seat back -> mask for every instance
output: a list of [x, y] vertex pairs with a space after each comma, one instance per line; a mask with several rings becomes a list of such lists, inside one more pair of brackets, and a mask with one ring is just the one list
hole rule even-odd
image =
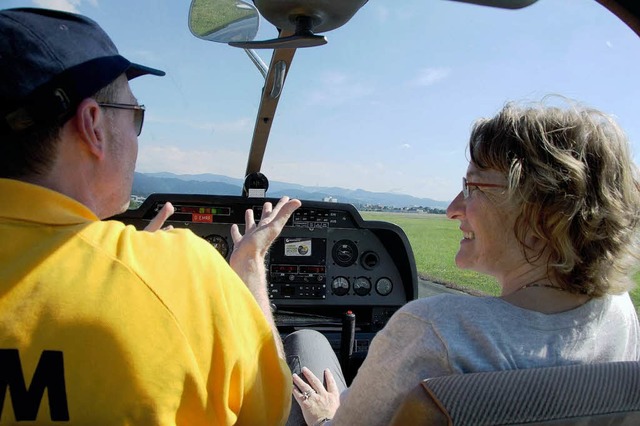
[[577, 365], [452, 375], [424, 380], [408, 394], [392, 420], [393, 425], [615, 425], [640, 425], [640, 362], [614, 362], [610, 363]]

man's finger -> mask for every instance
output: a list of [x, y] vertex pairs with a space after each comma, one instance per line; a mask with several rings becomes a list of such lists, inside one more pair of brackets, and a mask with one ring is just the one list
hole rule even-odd
[[230, 229], [230, 233], [232, 238], [233, 243], [236, 244], [242, 239], [242, 235], [239, 230], [239, 228], [237, 224], [233, 224]]
[[262, 213], [261, 217], [268, 217], [271, 213], [273, 210], [273, 206], [271, 202], [265, 202], [265, 203], [263, 206]]
[[163, 226], [165, 221], [173, 214], [175, 210], [173, 206], [170, 202], [166, 202], [157, 214], [144, 229], [145, 231], [154, 232], [161, 229]]
[[272, 214], [273, 218], [271, 222], [275, 222], [275, 227], [283, 228], [289, 218], [293, 213], [297, 209], [301, 206], [301, 202], [297, 199], [287, 200], [287, 201], [281, 205], [279, 204], [274, 208], [275, 216]]
[[245, 211], [245, 233], [247, 233], [256, 226], [255, 222], [253, 209], [250, 208]]

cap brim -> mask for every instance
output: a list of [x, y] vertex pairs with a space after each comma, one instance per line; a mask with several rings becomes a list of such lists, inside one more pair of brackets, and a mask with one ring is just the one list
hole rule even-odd
[[129, 80], [144, 75], [148, 75], [163, 76], [166, 74], [164, 71], [156, 69], [135, 63], [131, 63], [130, 67], [124, 72]]

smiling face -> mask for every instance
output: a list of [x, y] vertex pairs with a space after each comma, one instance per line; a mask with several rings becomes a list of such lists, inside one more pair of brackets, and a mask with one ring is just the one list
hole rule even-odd
[[[517, 214], [517, 208], [509, 203], [504, 189], [493, 187], [477, 187], [469, 185], [469, 197], [465, 199], [461, 191], [447, 208], [447, 218], [460, 220], [460, 228], [463, 234], [459, 250], [455, 258], [456, 265], [462, 269], [468, 269], [493, 276], [502, 282], [509, 276], [528, 264], [523, 254], [521, 245], [514, 234], [514, 226]], [[474, 164], [470, 162], [466, 175], [467, 181], [472, 182], [500, 185], [506, 187], [507, 183], [505, 175], [495, 170], [480, 170]]]

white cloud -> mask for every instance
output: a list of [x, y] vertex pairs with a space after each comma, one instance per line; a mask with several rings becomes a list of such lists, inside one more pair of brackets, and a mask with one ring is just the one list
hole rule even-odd
[[127, 57], [135, 58], [135, 61], [148, 62], [155, 62], [159, 60], [159, 56], [157, 52], [152, 51], [148, 50], [136, 50], [128, 52]]
[[406, 149], [410, 149], [411, 147], [411, 145], [407, 143], [405, 143], [401, 145], [401, 148]]
[[244, 172], [246, 165], [246, 152], [241, 150], [237, 151], [218, 149], [199, 150], [195, 149], [186, 149], [176, 146], [167, 145], [163, 146], [140, 145], [140, 150], [136, 170], [143, 173], [158, 172], [169, 172], [179, 174], [192, 174], [209, 173], [220, 174], [232, 177], [236, 177]]
[[378, 6], [375, 10], [377, 17], [379, 22], [383, 23], [387, 23], [390, 13], [390, 12], [388, 8], [383, 6]]
[[185, 126], [193, 129], [205, 131], [209, 133], [221, 133], [230, 134], [243, 133], [253, 130], [254, 120], [246, 117], [231, 121], [219, 122], [178, 119], [167, 119], [149, 113], [145, 118], [149, 122], [159, 123], [171, 125]]
[[365, 164], [347, 160], [329, 161], [296, 161], [289, 159], [271, 159], [263, 171], [271, 180], [291, 182], [291, 177], [295, 176], [295, 183], [308, 186], [338, 187], [355, 189], [360, 188], [367, 189], [375, 186], [378, 182], [373, 177], [383, 174], [384, 170], [379, 163]]
[[412, 82], [413, 85], [424, 86], [430, 86], [436, 83], [445, 79], [450, 75], [451, 71], [449, 68], [425, 68], [420, 70], [419, 74]]
[[98, 5], [98, 0], [33, 0], [36, 6], [43, 8], [59, 10], [76, 13], [79, 13], [79, 6], [83, 3], [88, 3], [95, 7]]
[[342, 72], [334, 71], [330, 71], [323, 74], [318, 88], [310, 93], [309, 100], [311, 104], [338, 105], [350, 102], [365, 97], [373, 92], [373, 88], [368, 86], [354, 77]]

